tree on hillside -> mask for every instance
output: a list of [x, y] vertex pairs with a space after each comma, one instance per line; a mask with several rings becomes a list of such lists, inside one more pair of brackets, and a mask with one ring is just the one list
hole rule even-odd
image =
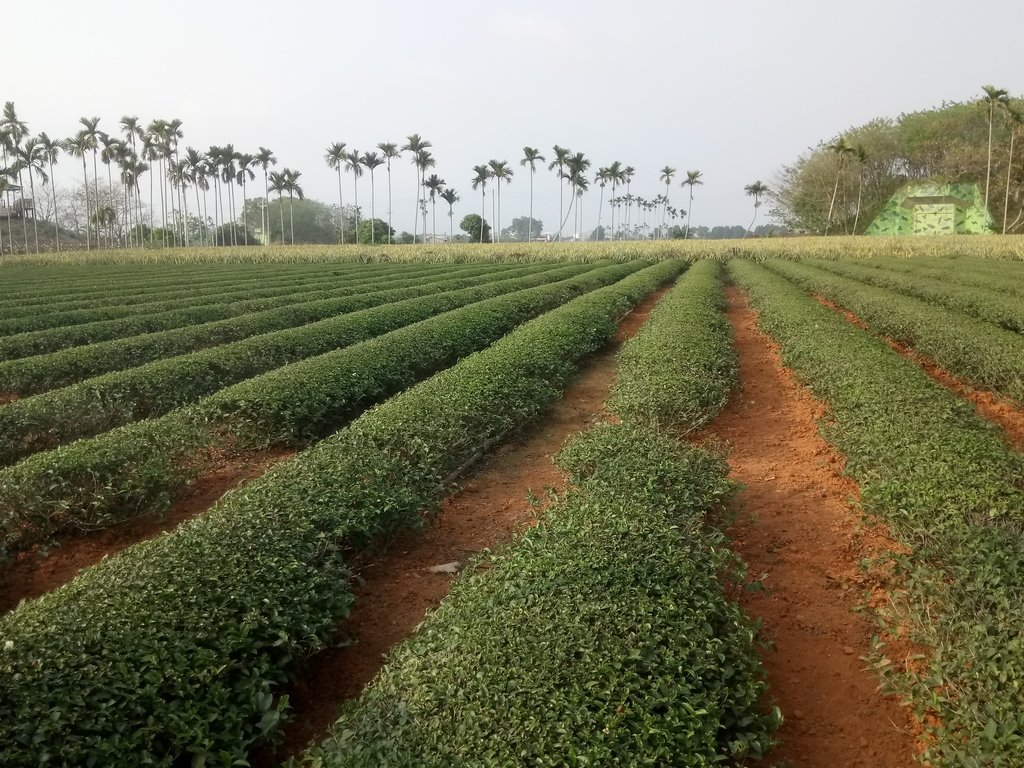
[[[520, 161], [520, 165], [524, 167], [529, 165], [530, 169], [530, 191], [529, 214], [529, 220], [533, 222], [533, 183], [536, 170], [536, 162], [544, 163], [545, 159], [540, 153], [539, 149], [526, 146], [523, 148], [524, 156]], [[532, 231], [529, 231], [527, 241], [532, 241]]]
[[476, 214], [469, 214], [462, 219], [459, 227], [468, 234], [471, 242], [490, 243], [491, 239], [490, 233], [491, 229], [486, 220]]
[[744, 237], [752, 231], [756, 221], [758, 209], [761, 205], [761, 197], [765, 195], [770, 189], [759, 180], [751, 184], [747, 185], [744, 189], [747, 195], [754, 198], [754, 216], [750, 225], [747, 229], [747, 233], [744, 234]]
[[825, 230], [824, 234], [827, 235], [832, 221], [832, 217], [840, 182], [842, 178], [847, 159], [855, 152], [854, 148], [849, 142], [845, 136], [841, 136], [826, 148], [832, 153], [836, 159], [836, 178], [825, 226]]
[[993, 127], [996, 109], [1006, 109], [1009, 101], [1008, 91], [1002, 89], [998, 89], [991, 85], [986, 85], [982, 88], [986, 95], [981, 100], [988, 109], [988, 147], [985, 192], [985, 206], [988, 207], [991, 176], [993, 139]]

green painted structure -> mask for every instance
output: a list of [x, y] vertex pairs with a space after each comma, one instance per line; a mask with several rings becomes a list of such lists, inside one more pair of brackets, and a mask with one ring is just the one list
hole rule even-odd
[[866, 235], [931, 235], [954, 234], [989, 234], [993, 232], [993, 220], [985, 207], [982, 193], [978, 185], [973, 183], [958, 183], [944, 184], [928, 181], [908, 183], [890, 198], [878, 216], [865, 231]]

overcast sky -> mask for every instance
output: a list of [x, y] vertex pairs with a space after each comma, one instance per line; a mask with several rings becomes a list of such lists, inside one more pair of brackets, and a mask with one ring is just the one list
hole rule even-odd
[[[516, 176], [502, 194], [502, 224], [528, 212], [529, 177], [519, 163], [524, 145], [539, 147], [550, 161], [554, 143], [586, 153], [594, 170], [617, 159], [638, 169], [631, 191], [649, 198], [663, 191], [659, 168], [700, 169], [705, 177], [692, 206], [694, 225], [748, 224], [751, 207], [742, 187], [772, 174], [817, 142], [870, 119], [976, 97], [985, 83], [1024, 93], [1024, 66], [1019, 55], [1024, 3], [1008, 0], [862, 0], [855, 2], [724, 0], [695, 3], [682, 0], [578, 0], [314, 2], [310, 0], [176, 0], [169, 2], [106, 0], [9, 1], [0, 14], [4, 43], [0, 74], [0, 101], [12, 100], [32, 133], [71, 136], [80, 116], [101, 116], [100, 128], [113, 133], [122, 114], [182, 119], [186, 144], [201, 148], [231, 142], [240, 152], [270, 146], [283, 165], [300, 170], [306, 195], [337, 202], [336, 178], [322, 157], [333, 140], [364, 151], [417, 132], [432, 143], [437, 173], [461, 194], [455, 218], [480, 209], [480, 198], [470, 187], [473, 166], [493, 158], [512, 162]], [[412, 231], [415, 173], [405, 157], [394, 168], [394, 226]], [[535, 176], [535, 214], [550, 232], [558, 228], [558, 182], [546, 168]], [[585, 230], [597, 225], [597, 187], [584, 199]], [[385, 219], [386, 181], [378, 170], [377, 214]], [[75, 166], [66, 162], [57, 168], [58, 184], [67, 184]], [[360, 181], [360, 202], [368, 214], [369, 180]], [[677, 178], [671, 193], [672, 203], [687, 207]], [[346, 203], [352, 200], [351, 175], [345, 177]]]

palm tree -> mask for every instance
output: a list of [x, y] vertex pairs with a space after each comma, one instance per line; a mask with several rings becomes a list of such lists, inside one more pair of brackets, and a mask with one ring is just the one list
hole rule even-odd
[[221, 179], [227, 187], [230, 210], [230, 230], [232, 245], [237, 245], [236, 220], [236, 213], [233, 187], [237, 176], [237, 169], [235, 164], [238, 158], [238, 154], [235, 150], [233, 144], [226, 144], [221, 149], [218, 159], [221, 172]]
[[1011, 173], [1013, 166], [1013, 160], [1015, 137], [1024, 125], [1024, 112], [1007, 103], [1006, 111], [1010, 127], [1010, 141], [1005, 195], [1002, 234], [1006, 234], [1007, 228], [1008, 207], [1011, 178]]
[[30, 192], [33, 203], [33, 230], [35, 250], [39, 254], [38, 229], [34, 203], [35, 198], [34, 187], [34, 176], [38, 175], [44, 185], [50, 180], [44, 169], [46, 158], [40, 137], [26, 138], [23, 146], [17, 154], [27, 173], [30, 184]]
[[200, 218], [201, 223], [200, 230], [200, 237], [203, 238], [204, 222], [200, 212], [200, 199], [199, 194], [200, 188], [208, 189], [209, 185], [207, 180], [205, 159], [202, 154], [192, 147], [187, 147], [185, 155], [181, 162], [183, 167], [185, 177], [192, 183], [195, 191], [197, 214]]
[[59, 221], [53, 167], [57, 160], [63, 145], [62, 141], [50, 139], [46, 133], [42, 131], [38, 138], [41, 157], [48, 164], [50, 185], [54, 216], [54, 222], [56, 246], [56, 250], [60, 252], [59, 231]]
[[507, 161], [498, 161], [493, 159], [488, 162], [492, 172], [492, 177], [497, 181], [497, 209], [495, 230], [497, 237], [496, 241], [500, 243], [501, 229], [501, 185], [503, 180], [507, 186], [513, 176], [513, 172]]
[[[559, 182], [560, 198], [559, 221], [563, 223], [563, 192], [562, 183], [565, 177], [564, 172], [564, 167], [571, 151], [567, 148], [554, 145], [553, 150], [555, 157], [548, 166], [548, 170], [553, 170], [557, 168], [557, 174]], [[561, 241], [562, 232], [560, 227], [556, 240]]]
[[88, 189], [88, 180], [86, 160], [86, 156], [89, 150], [89, 138], [84, 130], [80, 130], [74, 137], [65, 140], [64, 145], [65, 150], [73, 156], [81, 158], [83, 170], [84, 186], [86, 206], [86, 224], [87, 250], [91, 250], [91, 243], [90, 212]]
[[756, 220], [758, 209], [761, 204], [761, 197], [769, 192], [769, 188], [759, 180], [748, 185], [744, 188], [747, 195], [754, 197], [754, 216], [750, 226], [744, 236], [744, 238], [753, 231], [754, 224]]
[[412, 161], [416, 168], [416, 201], [414, 217], [414, 228], [413, 237], [415, 242], [417, 223], [417, 217], [419, 212], [420, 204], [419, 198], [421, 186], [421, 182], [420, 167], [418, 162], [418, 156], [420, 152], [432, 146], [431, 142], [423, 140], [418, 134], [413, 134], [407, 137], [407, 142], [401, 148], [402, 151], [409, 151], [412, 155]]
[[598, 184], [600, 188], [599, 206], [599, 210], [597, 230], [598, 239], [603, 239], [602, 221], [603, 201], [603, 197], [605, 186], [610, 182], [609, 167], [602, 167], [595, 172], [594, 182]]
[[400, 157], [400, 151], [396, 143], [383, 142], [377, 145], [387, 163], [388, 186], [388, 244], [391, 245], [392, 231], [392, 196], [391, 173], [391, 160]]
[[[288, 191], [289, 183], [285, 172], [269, 172], [268, 190], [277, 193], [278, 197], [280, 218], [281, 244], [285, 244], [283, 213], [283, 205], [282, 196], [283, 192]], [[268, 212], [268, 222], [269, 220], [269, 210]]]
[[[660, 172], [660, 180], [665, 182], [666, 190], [662, 206], [666, 209], [669, 201], [668, 196], [671, 182], [677, 171], [677, 169], [666, 165]], [[667, 210], [665, 210], [662, 217], [662, 224], [659, 228], [662, 233], [662, 239], [665, 235], [664, 228], [665, 219], [667, 216]]]
[[[14, 103], [9, 101], [4, 104], [2, 119], [0, 117], [0, 126], [4, 126], [7, 139], [4, 150], [4, 160], [6, 165], [8, 149], [17, 157], [22, 140], [28, 138], [28, 127], [26, 123], [18, 118]], [[24, 186], [21, 175], [25, 165], [16, 161], [12, 169], [17, 177], [23, 209], [22, 214], [23, 234], [26, 254], [28, 249], [27, 219], [24, 212], [25, 205]], [[9, 236], [11, 240], [13, 252], [13, 234], [9, 226]]]
[[342, 193], [342, 171], [347, 159], [347, 154], [345, 150], [347, 144], [344, 142], [335, 142], [326, 149], [325, 156], [325, 160], [329, 168], [335, 170], [337, 174], [339, 197], [339, 226], [341, 234], [341, 245], [345, 243], [343, 198]]
[[858, 192], [854, 224], [853, 225], [853, 234], [857, 234], [857, 230], [862, 204], [862, 197], [864, 182], [864, 172], [866, 163], [869, 157], [868, 153], [863, 145], [858, 144], [854, 148], [853, 153], [857, 160], [858, 164]]
[[[114, 196], [112, 181], [112, 164], [118, 164], [125, 159], [128, 147], [121, 140], [104, 133], [99, 132], [99, 142], [104, 146], [99, 157], [107, 168], [108, 172], [108, 198], [112, 207]], [[108, 243], [113, 244], [113, 232], [108, 230]]]
[[482, 193], [482, 205], [480, 235], [480, 242], [483, 242], [486, 202], [486, 184], [491, 175], [491, 170], [488, 165], [484, 164], [472, 167], [475, 174], [472, 180], [472, 189], [476, 190], [479, 187]]
[[689, 188], [689, 198], [688, 209], [686, 213], [686, 218], [684, 232], [684, 239], [688, 239], [688, 234], [692, 213], [692, 204], [694, 189], [695, 186], [703, 185], [702, 174], [700, 170], [689, 170], [687, 173], [687, 178], [681, 182], [681, 186], [685, 186]]
[[986, 95], [981, 99], [981, 103], [988, 106], [988, 123], [989, 123], [986, 185], [985, 190], [985, 206], [988, 207], [992, 161], [993, 128], [995, 112], [997, 108], [1005, 109], [1009, 104], [1008, 92], [1004, 89], [998, 89], [991, 85], [984, 85], [982, 88]]
[[155, 134], [151, 131], [152, 124], [144, 134], [143, 141], [142, 155], [143, 159], [149, 163], [150, 167], [149, 202], [149, 215], [150, 237], [154, 229], [154, 179], [156, 167], [154, 164], [160, 159], [159, 141]]
[[611, 213], [611, 222], [612, 240], [615, 236], [615, 213], [622, 201], [616, 194], [617, 186], [625, 183], [624, 169], [620, 161], [613, 161], [607, 168], [607, 172], [608, 180], [612, 186], [610, 203]]
[[355, 216], [355, 223], [356, 239], [358, 243], [359, 222], [360, 216], [358, 201], [358, 179], [363, 173], [361, 162], [361, 155], [358, 150], [353, 150], [345, 154], [345, 170], [353, 172], [354, 186]]
[[[94, 117], [90, 118], [82, 117], [79, 121], [84, 127], [84, 132], [89, 141], [89, 148], [92, 153], [94, 170], [93, 183], [93, 192], [94, 208], [99, 205], [98, 186], [98, 158], [99, 138], [101, 134], [98, 128], [100, 117]], [[107, 217], [93, 216], [97, 226], [101, 220], [106, 220]], [[99, 245], [99, 230], [97, 230], [97, 241]]]
[[248, 247], [247, 210], [247, 196], [246, 187], [247, 181], [255, 179], [255, 175], [252, 169], [256, 162], [255, 156], [247, 153], [241, 153], [236, 156], [238, 164], [236, 178], [237, 182], [241, 185], [243, 197], [243, 231], [244, 245]]
[[528, 242], [532, 242], [533, 205], [533, 184], [537, 161], [544, 163], [545, 159], [540, 153], [539, 149], [526, 146], [523, 148], [524, 156], [520, 161], [520, 165], [524, 167], [529, 165], [530, 169], [530, 198], [529, 211], [528, 234]]
[[[414, 162], [419, 170], [421, 183], [425, 181], [425, 174], [426, 170], [435, 166], [435, 160], [427, 148], [422, 148], [415, 153]], [[425, 230], [426, 224], [426, 210], [425, 199], [421, 198], [419, 202], [420, 209], [424, 218], [424, 223], [423, 240], [426, 241], [426, 234]]]
[[444, 187], [445, 181], [433, 173], [430, 177], [424, 180], [424, 186], [429, 192], [432, 210], [432, 243], [436, 243], [436, 196]]
[[[580, 190], [581, 186], [585, 189], [589, 182], [586, 177], [586, 172], [592, 163], [581, 151], [565, 159], [563, 164], [569, 171], [564, 173], [564, 178], [569, 182], [572, 192], [569, 212], [560, 224], [560, 232], [569, 214], [573, 212], [576, 199], [582, 197]], [[574, 236], [579, 232], [574, 222]]]
[[[261, 228], [268, 243], [270, 240], [270, 233], [269, 208], [269, 179], [268, 174], [269, 166], [276, 165], [277, 160], [273, 153], [270, 149], [260, 146], [256, 154], [256, 163], [264, 170], [265, 184], [265, 204], [261, 210]], [[263, 221], [264, 213], [266, 214], [266, 224], [264, 225]]]
[[[158, 162], [160, 171], [160, 190], [162, 237], [163, 246], [167, 247], [167, 215], [166, 162], [170, 155], [169, 125], [166, 120], [154, 119], [147, 127], [144, 139], [144, 150], [146, 159], [153, 163]], [[152, 184], [151, 186], [151, 205], [152, 203]], [[151, 229], [153, 220], [151, 213]]]
[[371, 244], [375, 244], [375, 184], [374, 173], [375, 169], [386, 162], [384, 158], [372, 151], [364, 153], [360, 161], [370, 172], [371, 180]]
[[827, 150], [833, 153], [837, 159], [837, 168], [836, 179], [826, 222], [824, 234], [827, 235], [831, 222], [838, 189], [842, 176], [846, 159], [854, 153], [855, 149], [844, 136], [840, 136], [836, 141], [827, 146]]
[[440, 193], [440, 197], [449, 204], [449, 214], [448, 214], [450, 222], [449, 243], [453, 242], [453, 206], [460, 199], [456, 191], [451, 188], [447, 188]]
[[289, 206], [291, 239], [291, 244], [294, 245], [294, 227], [293, 204], [293, 198], [297, 195], [300, 200], [304, 199], [304, 193], [302, 187], [298, 184], [298, 180], [301, 175], [300, 171], [285, 168], [282, 172], [285, 179], [286, 187], [290, 200]]
[[631, 181], [637, 170], [631, 166], [626, 166], [623, 170], [623, 179], [626, 186], [626, 193], [625, 197], [626, 207], [626, 217], [625, 224], [628, 229], [630, 224], [631, 210], [634, 199], [630, 192], [630, 187]]

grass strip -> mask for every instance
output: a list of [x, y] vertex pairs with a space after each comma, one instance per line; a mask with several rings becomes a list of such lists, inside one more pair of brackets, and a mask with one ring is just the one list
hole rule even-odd
[[241, 761], [253, 740], [273, 734], [284, 702], [274, 700], [274, 690], [302, 656], [323, 646], [352, 603], [341, 553], [352, 547], [374, 543], [401, 526], [415, 525], [444, 498], [446, 478], [541, 414], [573, 377], [581, 361], [612, 338], [618, 318], [659, 284], [675, 276], [683, 265], [668, 261], [642, 270], [608, 287], [584, 295], [528, 323], [491, 346], [369, 412], [347, 428], [226, 497], [207, 514], [167, 535], [131, 548], [88, 569], [67, 586], [22, 605], [0, 620], [0, 764], [35, 767], [42, 761], [79, 765], [171, 765], [190, 758], [196, 764]]
[[884, 657], [884, 646], [875, 663], [879, 673], [915, 703], [919, 717], [929, 714], [933, 740], [924, 757], [935, 766], [1024, 765], [1024, 550], [1019, 543], [1024, 524], [1024, 456], [1005, 448], [996, 429], [975, 415], [972, 407], [933, 381], [914, 364], [891, 350], [880, 340], [850, 324], [780, 276], [748, 262], [730, 262], [731, 273], [748, 292], [764, 329], [781, 344], [783, 360], [831, 410], [821, 426], [824, 436], [847, 457], [846, 470], [861, 485], [863, 509], [884, 519], [912, 554], [898, 558], [908, 593], [895, 616], [881, 616], [892, 633], [909, 626], [914, 639], [928, 646], [931, 653], [918, 670], [899, 670]]

